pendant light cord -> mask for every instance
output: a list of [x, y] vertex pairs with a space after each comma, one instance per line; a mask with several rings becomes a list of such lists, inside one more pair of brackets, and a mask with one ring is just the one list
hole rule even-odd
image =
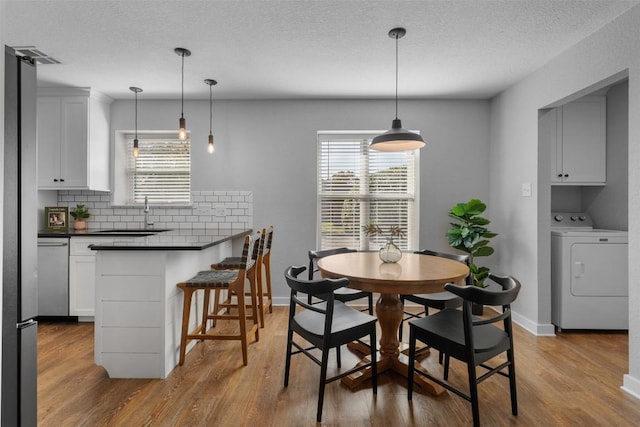
[[395, 103], [396, 117], [396, 121], [398, 118], [398, 43], [399, 37], [397, 33], [395, 37], [396, 41], [396, 71], [395, 69], [396, 75], [396, 84]]
[[208, 85], [210, 86], [210, 134], [212, 134], [212, 85]]
[[184, 101], [184, 51], [181, 55], [182, 59], [182, 67], [181, 72], [182, 76], [181, 87], [181, 116], [183, 119]]
[[137, 96], [138, 92], [136, 91], [134, 91], [135, 95], [135, 139], [138, 139], [137, 129], [138, 125], [138, 115], [137, 100]]

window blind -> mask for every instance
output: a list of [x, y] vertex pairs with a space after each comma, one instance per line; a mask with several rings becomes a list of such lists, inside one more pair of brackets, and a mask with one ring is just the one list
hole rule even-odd
[[[393, 153], [370, 150], [368, 145], [375, 134], [342, 135], [330, 133], [326, 134], [318, 133], [318, 222], [318, 249], [329, 249], [343, 246], [362, 250], [377, 249], [385, 243], [390, 226], [400, 226], [406, 234], [403, 238], [394, 237], [394, 242], [403, 250], [416, 247], [418, 237], [417, 204], [417, 171], [418, 151], [413, 151]], [[377, 224], [386, 233], [382, 236], [369, 237], [363, 231], [361, 227], [368, 224]]]
[[144, 137], [139, 134], [139, 150], [138, 157], [133, 157], [133, 137], [127, 139], [129, 157], [128, 176], [128, 204], [143, 204], [146, 195], [151, 204], [181, 204], [185, 205], [190, 203], [190, 140], [182, 141], [177, 139], [153, 137]]

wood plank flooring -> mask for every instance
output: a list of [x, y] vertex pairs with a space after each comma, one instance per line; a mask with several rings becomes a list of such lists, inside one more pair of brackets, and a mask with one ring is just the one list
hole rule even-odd
[[[266, 327], [260, 331], [260, 341], [249, 345], [249, 366], [243, 367], [239, 342], [201, 342], [187, 355], [185, 366], [176, 368], [166, 380], [110, 379], [104, 370], [93, 363], [93, 323], [43, 323], [39, 324], [38, 409], [38, 426], [315, 426], [319, 367], [303, 356], [293, 357], [289, 388], [283, 388], [287, 316], [285, 307], [275, 307], [273, 313], [265, 315]], [[623, 374], [627, 373], [628, 336], [624, 333], [562, 333], [555, 337], [535, 337], [516, 326], [516, 360], [519, 413], [518, 417], [511, 416], [507, 379], [495, 376], [479, 385], [481, 423], [486, 426], [640, 426], [640, 402], [620, 389]], [[378, 395], [374, 396], [368, 384], [353, 392], [338, 382], [327, 384], [322, 426], [463, 426], [472, 424], [470, 404], [450, 392], [438, 397], [417, 393], [411, 402], [407, 402], [405, 380], [396, 374], [384, 374], [379, 377]], [[465, 366], [452, 359], [450, 379], [458, 384], [467, 384]], [[359, 358], [342, 348], [342, 367], [350, 367]], [[434, 353], [422, 363], [433, 372], [442, 372]]]

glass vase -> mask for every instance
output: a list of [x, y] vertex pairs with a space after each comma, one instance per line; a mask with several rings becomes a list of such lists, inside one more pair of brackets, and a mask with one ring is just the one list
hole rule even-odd
[[398, 262], [401, 258], [402, 254], [401, 250], [395, 245], [392, 238], [388, 238], [385, 244], [379, 251], [379, 256], [381, 260], [385, 263], [394, 263]]

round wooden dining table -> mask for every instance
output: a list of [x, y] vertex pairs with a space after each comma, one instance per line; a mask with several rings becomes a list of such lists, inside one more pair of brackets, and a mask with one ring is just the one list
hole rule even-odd
[[[403, 314], [403, 306], [399, 296], [403, 294], [424, 294], [444, 291], [444, 283], [464, 284], [464, 279], [469, 275], [469, 269], [465, 264], [444, 258], [412, 253], [404, 253], [398, 263], [383, 263], [376, 252], [354, 252], [328, 256], [318, 260], [317, 265], [323, 277], [332, 278], [348, 277], [349, 281], [348, 287], [381, 294], [376, 304], [376, 314], [381, 328], [377, 368], [379, 373], [389, 370], [395, 371], [406, 377], [408, 373], [408, 357], [401, 352], [398, 333]], [[441, 387], [415, 374], [414, 379], [424, 391], [437, 395], [445, 391]], [[370, 377], [370, 371], [361, 371], [351, 376], [343, 378], [343, 382], [353, 389]], [[365, 348], [355, 348], [366, 355]]]

